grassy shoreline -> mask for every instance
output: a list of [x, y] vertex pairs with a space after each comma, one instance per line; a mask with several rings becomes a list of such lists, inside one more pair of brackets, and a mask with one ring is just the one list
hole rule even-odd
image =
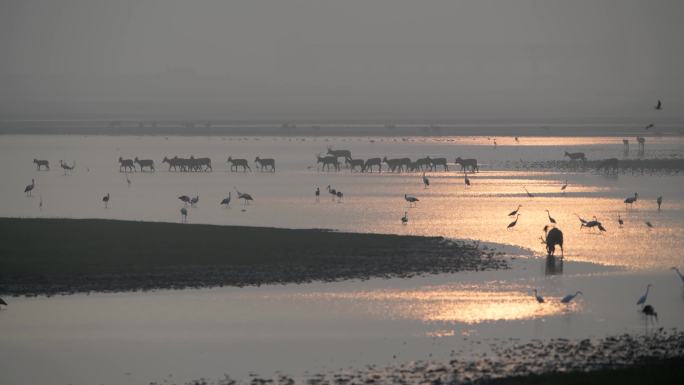
[[348, 233], [312, 229], [304, 230], [252, 227], [124, 221], [92, 219], [40, 219], [0, 218], [0, 295], [32, 295], [100, 291], [122, 291], [173, 288], [297, 283], [375, 277], [402, 277], [420, 274], [503, 268], [507, 265], [491, 251], [486, 252], [471, 244], [448, 241], [440, 237], [430, 237]]

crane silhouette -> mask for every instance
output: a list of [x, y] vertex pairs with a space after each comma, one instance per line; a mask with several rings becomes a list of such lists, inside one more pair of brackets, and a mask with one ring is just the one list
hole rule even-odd
[[638, 200], [638, 193], [636, 192], [635, 191], [634, 196], [626, 198], [624, 201], [625, 204], [629, 204], [631, 208], [631, 206]]
[[221, 201], [220, 205], [224, 205], [228, 208], [230, 207], [231, 197], [232, 199], [231, 194], [233, 193], [229, 192], [228, 196]]
[[516, 219], [507, 226], [507, 229], [509, 229], [515, 226], [516, 226], [516, 225], [518, 221], [518, 217], [519, 219], [520, 214], [517, 214], [516, 217]]
[[247, 193], [243, 193], [239, 192], [235, 187], [235, 190], [238, 196], [238, 199], [243, 199], [243, 205], [247, 205], [248, 203], [248, 201], [253, 201], [253, 199], [251, 195]]
[[550, 222], [551, 223], [555, 224], [557, 223], [555, 219], [554, 218], [550, 216], [550, 214], [549, 210], [546, 210], [548, 218]]
[[661, 209], [662, 202], [663, 200], [662, 196], [659, 196], [656, 201], [658, 207], [658, 211], [662, 210]]
[[315, 196], [316, 202], [319, 202], [320, 196], [320, 189], [317, 185], [315, 192]]
[[524, 189], [526, 193], [529, 198], [533, 198], [535, 196], [527, 190], [525, 186], [523, 186], [523, 190]]
[[535, 298], [538, 303], [544, 303], [544, 299], [540, 294], [539, 296], [538, 292], [536, 288], [534, 290], [534, 294]]
[[584, 294], [580, 291], [578, 291], [574, 294], [569, 294], [563, 297], [560, 301], [562, 303], [567, 304], [571, 302], [577, 295]]
[[196, 197], [191, 198], [190, 203], [191, 206], [194, 208], [199, 201], [199, 195], [194, 196]]
[[675, 271], [679, 277], [682, 282], [683, 286], [684, 284], [684, 276], [679, 270], [677, 267], [672, 267], [671, 269]]
[[648, 284], [647, 287], [646, 291], [638, 300], [636, 304], [637, 305], [642, 305], [646, 302], [649, 292], [649, 290], [652, 285], [653, 284]]
[[36, 180], [32, 179], [32, 183], [31, 184], [26, 186], [24, 191], [26, 195], [27, 196], [31, 196], [31, 193], [35, 186], [35, 181]]
[[654, 317], [656, 322], [658, 322], [658, 315], [657, 313], [652, 305], [647, 305], [643, 307], [641, 311], [646, 317]]
[[105, 195], [102, 199], [102, 200], [104, 203], [104, 207], [107, 208], [108, 208], [108, 203], [110, 199], [110, 195], [108, 192], [107, 195]]
[[522, 206], [523, 205], [518, 205], [517, 209], [516, 209], [508, 214], [508, 216], [514, 216], [518, 214], [519, 210]]
[[623, 226], [624, 222], [619, 213], [618, 216], [618, 222], [620, 226]]
[[416, 197], [405, 194], [404, 199], [409, 203], [409, 207], [415, 206], [415, 203], [419, 201], [420, 200]]
[[657, 103], [655, 107], [656, 110], [662, 110], [662, 103], [660, 99], [659, 100], [658, 98]]

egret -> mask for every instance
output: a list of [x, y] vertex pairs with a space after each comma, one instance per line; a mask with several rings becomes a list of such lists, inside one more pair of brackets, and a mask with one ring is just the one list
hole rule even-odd
[[34, 189], [35, 185], [35, 181], [36, 180], [32, 179], [32, 183], [31, 184], [26, 186], [24, 191], [27, 196], [30, 196], [33, 189]]
[[105, 195], [102, 199], [102, 200], [104, 203], [105, 208], [108, 208], [108, 203], [110, 199], [110, 195], [108, 192], [107, 195]]
[[424, 171], [422, 178], [423, 184], [424, 184], [424, 188], [428, 188], [430, 184], [430, 182], [428, 178], [426, 176]]
[[576, 215], [581, 223], [581, 227], [582, 227], [588, 223], [588, 221], [582, 218], [577, 214], [576, 213], [573, 215]]
[[682, 275], [682, 274], [677, 267], [672, 267], [672, 271], [673, 269], [678, 275], [681, 280], [683, 285], [684, 285], [684, 275]]
[[320, 193], [320, 189], [317, 185], [315, 192], [315, 197], [317, 202], [319, 201]]
[[618, 222], [621, 227], [624, 223], [623, 219], [621, 217], [619, 213], [618, 216]]
[[526, 193], [529, 198], [533, 198], [535, 196], [529, 192], [524, 185], [523, 188], [524, 189]]
[[624, 201], [625, 204], [629, 204], [631, 208], [631, 206], [638, 200], [638, 192], [637, 194], [635, 191], [634, 196], [626, 198]]
[[231, 206], [229, 206], [232, 196], [231, 198], [231, 194], [233, 193], [229, 192], [228, 196], [221, 201], [220, 205], [224, 205], [228, 208]]
[[571, 302], [577, 295], [582, 294], [584, 294], [580, 291], [578, 291], [574, 294], [569, 294], [563, 297], [560, 301], [561, 303], [565, 303], [566, 304]]
[[561, 187], [561, 191], [565, 191], [568, 185], [568, 181], [566, 179], [565, 182]]
[[637, 302], [636, 305], [642, 305], [646, 302], [649, 292], [649, 290], [652, 285], [653, 284], [648, 284], [647, 287], [646, 291], [643, 296], [640, 297]]
[[535, 287], [534, 292], [535, 298], [538, 303], [544, 303], [544, 298], [540, 295], [539, 295], [537, 290]]
[[178, 197], [178, 199], [182, 201], [186, 206], [190, 201], [190, 197], [186, 195], [183, 195]]
[[653, 228], [654, 227], [652, 223], [649, 221], [645, 221], [645, 223], [649, 228]]
[[182, 216], [181, 221], [182, 223], [186, 223], [187, 221], [187, 216], [188, 212], [186, 208], [184, 207], [183, 206], [180, 210], [181, 216]]
[[401, 219], [402, 224], [407, 224], [408, 222], [408, 218], [406, 210], [404, 214], [404, 215]]
[[659, 196], [656, 201], [658, 206], [658, 207], [659, 212], [661, 209], [662, 200], [663, 200], [662, 196]]
[[405, 194], [404, 199], [409, 203], [409, 207], [412, 207], [412, 205], [416, 205], [414, 204], [420, 200], [416, 197]]
[[551, 223], [555, 224], [557, 223], [555, 219], [554, 218], [550, 216], [550, 214], [549, 210], [546, 210], [548, 218]]
[[522, 206], [523, 205], [518, 205], [517, 209], [509, 213], [508, 216], [514, 216], [518, 214], [519, 210]]
[[194, 196], [196, 197], [191, 198], [190, 203], [192, 207], [193, 205], [193, 207], [198, 203], [199, 199], [199, 195]]
[[507, 229], [509, 229], [515, 226], [516, 226], [518, 219], [518, 218], [520, 215], [521, 214], [517, 214], [516, 217], [516, 219], [507, 226]]
[[650, 316], [655, 318], [656, 322], [658, 321], [658, 316], [656, 311], [655, 313], [655, 310], [652, 305], [645, 305], [641, 311], [641, 312], [647, 316]]

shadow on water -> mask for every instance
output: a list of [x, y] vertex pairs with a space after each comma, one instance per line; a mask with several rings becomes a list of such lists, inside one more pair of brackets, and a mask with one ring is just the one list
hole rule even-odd
[[545, 262], [545, 275], [561, 275], [563, 272], [563, 258], [557, 258], [554, 256], [547, 256]]

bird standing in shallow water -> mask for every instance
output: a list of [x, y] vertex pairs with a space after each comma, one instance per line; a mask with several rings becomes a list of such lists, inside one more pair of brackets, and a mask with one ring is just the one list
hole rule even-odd
[[647, 305], [643, 307], [644, 308], [640, 311], [648, 317], [654, 317], [656, 322], [658, 321], [658, 315], [652, 305]]
[[662, 196], [659, 196], [656, 201], [658, 206], [658, 207], [659, 212], [661, 209], [662, 200], [663, 200]]
[[110, 199], [110, 195], [108, 192], [107, 195], [105, 195], [102, 199], [102, 200], [104, 203], [105, 208], [108, 208], [108, 203]]
[[515, 226], [516, 226], [518, 219], [520, 215], [521, 214], [517, 214], [516, 217], [516, 219], [507, 226], [507, 229], [509, 229]]
[[408, 220], [407, 212], [405, 212], [403, 217], [401, 218], [402, 224], [407, 224]]
[[634, 196], [626, 198], [624, 201], [625, 204], [629, 204], [631, 208], [631, 206], [638, 200], [638, 192], [637, 194], [635, 191]]
[[623, 219], [621, 217], [619, 213], [618, 216], [618, 222], [621, 227], [624, 223]]
[[514, 216], [518, 214], [519, 210], [522, 206], [523, 205], [518, 205], [517, 209], [509, 213], [508, 216]]
[[684, 276], [679, 270], [677, 267], [672, 267], [671, 269], [675, 271], [678, 275], [681, 281], [684, 286]]
[[653, 284], [648, 284], [647, 287], [646, 291], [638, 300], [636, 304], [637, 305], [642, 305], [646, 302], [649, 292], [649, 290], [652, 285]]
[[412, 205], [416, 205], [414, 204], [420, 200], [418, 198], [413, 196], [408, 196], [406, 193], [404, 197], [409, 204], [409, 207], [412, 207]]
[[428, 188], [430, 184], [430, 182], [428, 178], [426, 177], [425, 173], [423, 173], [422, 177], [423, 185], [424, 183], [424, 188]]
[[537, 290], [535, 287], [534, 292], [535, 298], [538, 303], [544, 303], [544, 298], [540, 295], [539, 295]]
[[557, 223], [555, 219], [550, 216], [550, 214], [549, 210], [546, 210], [548, 218], [551, 223], [555, 224]]
[[317, 185], [315, 192], [315, 196], [316, 202], [319, 202], [320, 196], [320, 189]]
[[559, 301], [562, 303], [566, 303], [564, 304], [570, 303], [577, 295], [584, 294], [580, 291], [578, 291], [574, 294], [569, 294], [564, 297]]

